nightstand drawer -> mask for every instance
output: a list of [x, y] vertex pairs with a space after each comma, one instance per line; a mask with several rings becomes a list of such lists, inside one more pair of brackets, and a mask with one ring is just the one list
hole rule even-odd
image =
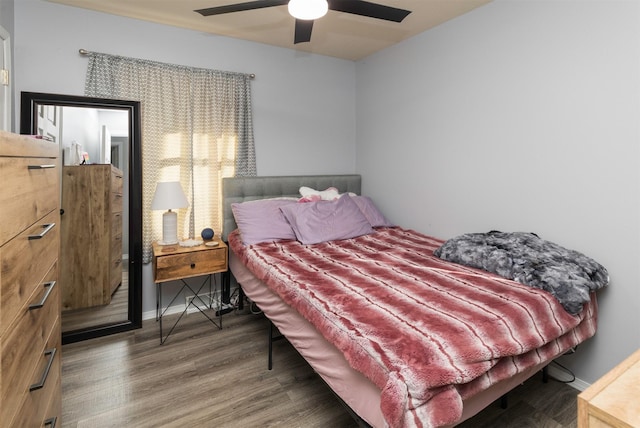
[[225, 246], [220, 248], [206, 249], [180, 254], [164, 255], [166, 256], [159, 255], [155, 257], [155, 269], [154, 276], [155, 282], [161, 282], [171, 280], [178, 278], [184, 278], [219, 272], [227, 271], [227, 250]]

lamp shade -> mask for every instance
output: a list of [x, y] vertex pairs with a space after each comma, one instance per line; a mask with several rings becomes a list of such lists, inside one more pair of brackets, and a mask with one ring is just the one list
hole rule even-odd
[[291, 0], [288, 4], [288, 11], [295, 18], [303, 20], [314, 20], [322, 17], [328, 12], [328, 4], [326, 0]]
[[151, 210], [166, 210], [189, 207], [188, 201], [179, 182], [158, 182], [154, 196], [151, 205]]

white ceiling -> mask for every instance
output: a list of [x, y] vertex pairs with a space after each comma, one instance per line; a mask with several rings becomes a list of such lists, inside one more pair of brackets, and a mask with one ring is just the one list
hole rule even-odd
[[401, 23], [392, 22], [329, 10], [326, 16], [315, 21], [310, 43], [293, 44], [295, 18], [289, 16], [286, 5], [205, 17], [193, 10], [245, 2], [249, 0], [46, 0], [52, 2], [123, 16], [220, 35], [351, 60], [358, 60], [487, 3], [492, 0], [370, 0], [375, 3], [412, 11]]

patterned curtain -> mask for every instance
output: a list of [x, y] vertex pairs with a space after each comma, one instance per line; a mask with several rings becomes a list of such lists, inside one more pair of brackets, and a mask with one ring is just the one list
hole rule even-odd
[[141, 101], [143, 194], [143, 263], [149, 263], [152, 257], [151, 243], [162, 238], [162, 213], [150, 209], [157, 181], [180, 181], [190, 204], [189, 208], [178, 210], [178, 238], [199, 238], [202, 229], [210, 227], [217, 231], [222, 231], [221, 177], [257, 175], [251, 109], [250, 76], [245, 74], [195, 68], [90, 52], [85, 89], [86, 96]]

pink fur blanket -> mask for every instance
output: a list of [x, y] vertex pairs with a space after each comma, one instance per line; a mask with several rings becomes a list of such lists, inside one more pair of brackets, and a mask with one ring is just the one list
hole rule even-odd
[[444, 241], [402, 228], [379, 228], [374, 233], [356, 238], [305, 246], [296, 241], [284, 241], [243, 246], [237, 231], [229, 235], [229, 245], [253, 273], [315, 326], [327, 340], [343, 352], [350, 365], [372, 380], [382, 390], [381, 409], [389, 427], [435, 427], [454, 423], [461, 418], [463, 400], [506, 378], [557, 356], [593, 335], [596, 329], [597, 307], [595, 296], [577, 316], [567, 313], [551, 294], [485, 272], [444, 261], [434, 256], [433, 252]]

